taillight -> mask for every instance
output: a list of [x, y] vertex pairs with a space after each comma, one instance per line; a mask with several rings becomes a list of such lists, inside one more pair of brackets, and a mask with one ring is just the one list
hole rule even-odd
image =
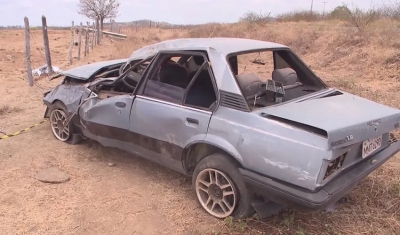
[[330, 162], [328, 165], [324, 178], [324, 180], [334, 173], [338, 170], [342, 168], [343, 164], [344, 161], [347, 154], [348, 153], [345, 153]]
[[395, 133], [389, 133], [389, 144], [393, 143], [398, 141], [394, 134]]

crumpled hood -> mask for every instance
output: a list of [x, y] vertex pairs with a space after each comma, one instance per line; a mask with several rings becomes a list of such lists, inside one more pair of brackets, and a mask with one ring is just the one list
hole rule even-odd
[[[365, 140], [391, 131], [398, 127], [400, 120], [400, 110], [393, 108], [341, 91], [338, 92], [343, 93], [339, 95], [317, 97], [288, 103], [271, 107], [268, 107], [257, 110], [257, 113], [267, 118], [278, 118], [278, 121], [286, 122], [294, 126], [299, 125], [305, 125], [325, 131], [328, 139], [329, 149], [334, 149]], [[334, 90], [332, 92], [338, 91]]]
[[121, 65], [127, 62], [128, 59], [116, 59], [118, 60], [113, 60], [97, 62], [80, 66], [61, 72], [62, 75], [73, 77], [73, 78], [83, 80], [88, 80], [88, 79], [102, 68], [114, 65]]

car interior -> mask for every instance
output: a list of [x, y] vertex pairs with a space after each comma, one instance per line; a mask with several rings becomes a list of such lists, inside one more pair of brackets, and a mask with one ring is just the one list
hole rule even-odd
[[[216, 90], [214, 86], [213, 79], [206, 57], [200, 54], [190, 55], [186, 54], [180, 55], [166, 55], [161, 56], [157, 61], [152, 61], [153, 57], [138, 61], [133, 61], [120, 67], [119, 72], [119, 77], [115, 78], [115, 68], [112, 70], [102, 69], [90, 86], [93, 91], [96, 92], [101, 99], [123, 94], [132, 93], [136, 88], [142, 76], [148, 74], [149, 78], [146, 82], [143, 92], [143, 95], [162, 100], [176, 103], [207, 110], [211, 109], [216, 102]], [[150, 70], [146, 70], [151, 62], [155, 64]]]
[[[205, 56], [199, 55], [183, 55], [173, 61], [169, 55], [160, 59], [160, 64], [156, 73], [151, 74], [145, 86], [143, 95], [147, 95], [156, 98], [167, 100], [176, 103], [182, 103], [185, 105], [206, 109], [211, 109], [211, 107], [216, 101], [216, 90], [213, 83], [213, 78], [209, 69]], [[175, 94], [170, 94], [166, 91], [168, 90]]]
[[[265, 62], [260, 56], [260, 52], [254, 52], [237, 55], [232, 55], [228, 60], [231, 69], [236, 78], [243, 95], [247, 102], [249, 107], [254, 110], [260, 107], [264, 107], [274, 105], [313, 93], [325, 88], [325, 85], [319, 81], [317, 77], [308, 69], [306, 65], [296, 57], [289, 50], [275, 50], [268, 53], [264, 53]], [[244, 71], [239, 71], [240, 64], [244, 64], [250, 68], [249, 72], [245, 66]], [[248, 66], [248, 60], [254, 65]], [[266, 56], [271, 57], [266, 59]]]

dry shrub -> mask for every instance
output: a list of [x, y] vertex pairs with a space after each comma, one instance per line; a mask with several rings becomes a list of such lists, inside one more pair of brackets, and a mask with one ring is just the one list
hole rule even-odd
[[270, 11], [269, 13], [264, 13], [260, 12], [260, 13], [251, 12], [247, 12], [243, 16], [239, 18], [239, 22], [253, 23], [262, 24], [270, 22], [273, 19], [269, 16], [271, 15]]
[[383, 3], [381, 7], [378, 8], [379, 13], [380, 17], [386, 18], [394, 20], [400, 20], [400, 2], [396, 2], [392, 3]]
[[357, 7], [356, 7], [352, 10], [348, 9], [347, 14], [348, 12], [348, 16], [346, 18], [351, 25], [355, 27], [360, 31], [358, 32], [364, 32], [367, 27], [372, 23], [378, 19], [378, 13], [375, 9], [371, 9], [364, 11]]
[[277, 16], [278, 19], [283, 22], [298, 22], [302, 21], [311, 22], [318, 21], [323, 19], [323, 15], [321, 13], [317, 12], [313, 12], [305, 10], [301, 10], [297, 11], [294, 11], [281, 14]]

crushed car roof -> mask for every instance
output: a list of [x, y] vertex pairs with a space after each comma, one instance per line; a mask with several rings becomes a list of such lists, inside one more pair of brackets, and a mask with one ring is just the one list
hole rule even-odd
[[208, 50], [212, 48], [226, 56], [233, 53], [264, 49], [283, 48], [287, 48], [287, 46], [276, 43], [264, 41], [250, 39], [238, 38], [183, 38], [177, 39], [168, 40], [157, 43], [144, 47], [133, 52], [129, 58], [131, 60], [143, 59], [156, 54], [157, 53], [162, 50]]

